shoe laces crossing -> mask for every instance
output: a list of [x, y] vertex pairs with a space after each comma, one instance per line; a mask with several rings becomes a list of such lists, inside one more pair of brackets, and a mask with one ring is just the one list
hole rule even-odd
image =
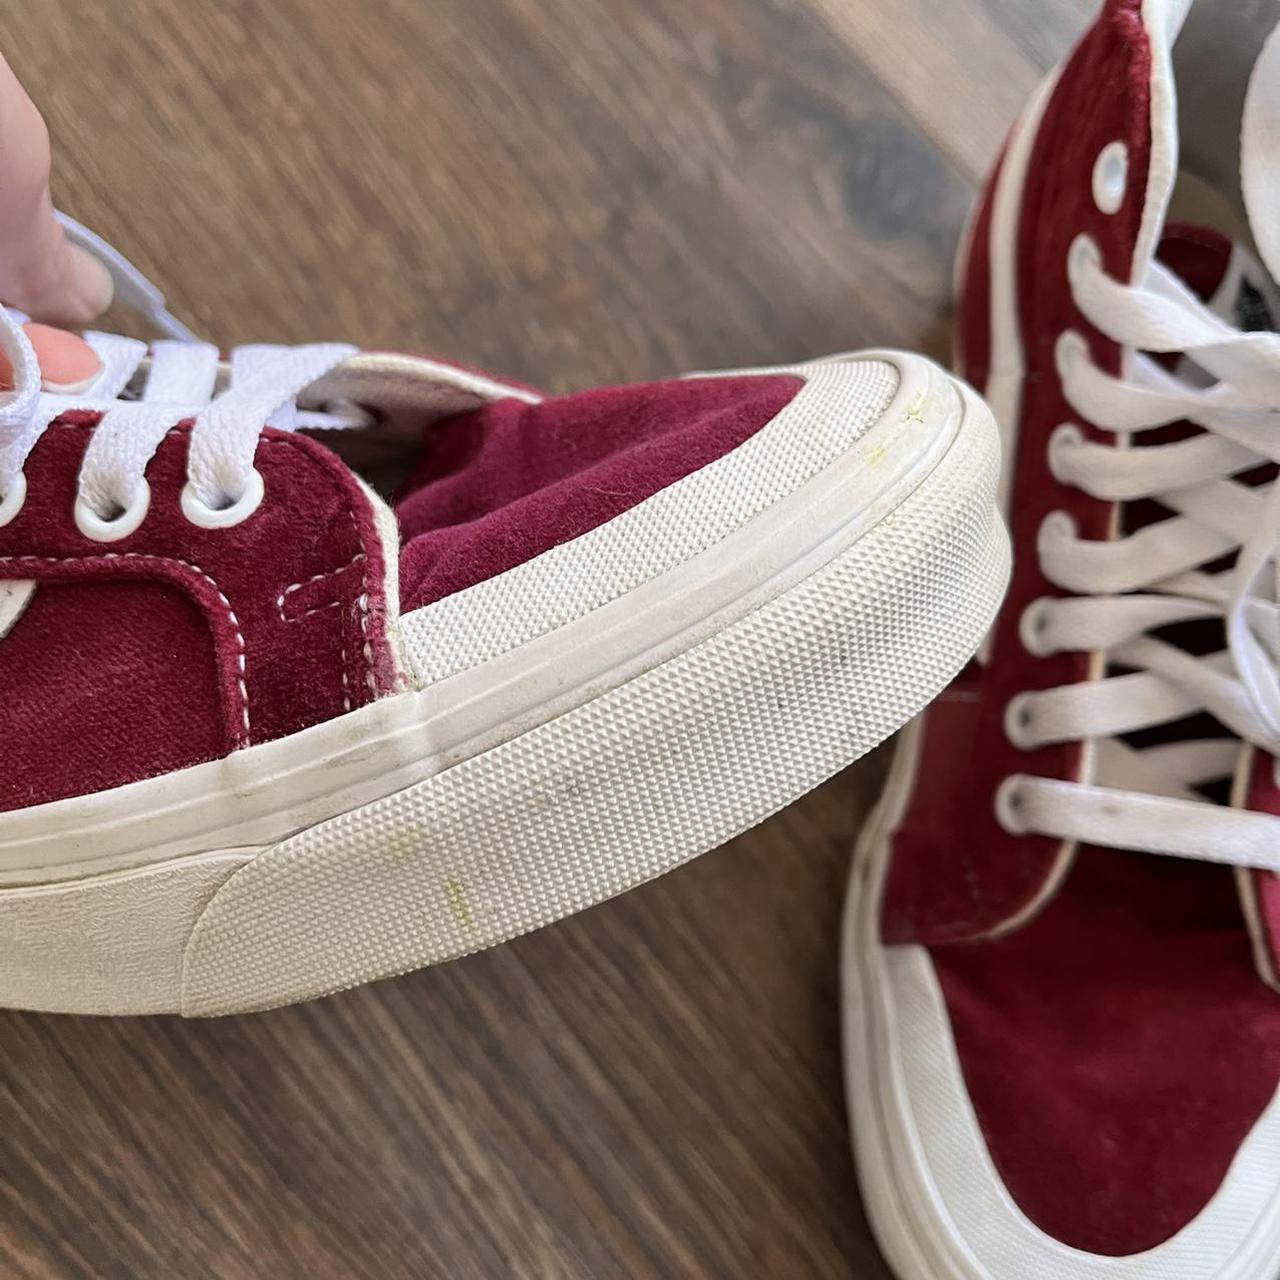
[[[84, 533], [107, 541], [135, 528], [149, 501], [144, 470], [165, 436], [178, 422], [192, 418], [183, 509], [194, 522], [226, 526], [246, 517], [261, 498], [261, 479], [253, 465], [259, 437], [267, 425], [290, 431], [298, 427], [357, 428], [369, 425], [369, 416], [354, 408], [325, 412], [299, 410], [297, 400], [302, 391], [357, 353], [347, 344], [241, 347], [232, 352], [226, 378], [216, 346], [174, 338], [149, 344], [115, 335], [90, 333], [84, 337], [102, 362], [102, 371], [86, 392], [66, 393], [44, 390], [37, 356], [17, 314], [0, 308], [0, 344], [13, 369], [13, 391], [0, 394], [0, 525], [15, 517], [25, 498], [24, 464], [50, 423], [70, 410], [90, 410], [102, 415], [87, 446], [79, 473], [76, 519]], [[163, 310], [158, 292], [119, 255], [113, 275], [137, 282], [138, 301], [171, 332], [187, 332]]]
[[[1154, 499], [1172, 515], [1108, 542], [1080, 539], [1069, 515], [1054, 512], [1040, 529], [1037, 549], [1044, 578], [1071, 596], [1036, 601], [1021, 620], [1024, 645], [1036, 655], [1073, 651], [1093, 653], [1124, 672], [1016, 697], [1008, 708], [1007, 729], [1014, 744], [1027, 750], [1068, 741], [1088, 742], [1099, 785], [1017, 775], [1002, 785], [996, 807], [1006, 828], [1084, 842], [1280, 871], [1280, 819], [1207, 802], [1198, 789], [1236, 773], [1243, 744], [1280, 755], [1280, 614], [1277, 597], [1280, 484], [1246, 484], [1240, 476], [1280, 462], [1280, 334], [1243, 332], [1216, 316], [1172, 271], [1155, 261], [1133, 285], [1108, 277], [1094, 242], [1082, 236], [1070, 250], [1069, 276], [1076, 305], [1093, 327], [1131, 353], [1118, 378], [1097, 366], [1082, 335], [1068, 332], [1059, 342], [1057, 356], [1065, 397], [1082, 419], [1117, 436], [1116, 445], [1092, 442], [1072, 423], [1058, 429], [1050, 445], [1050, 467], [1057, 479], [1101, 500], [1123, 503]], [[1208, 712], [1236, 739], [1178, 740], [1138, 749], [1123, 737]], [[1227, 645], [1220, 652], [1200, 655], [1157, 633], [1164, 627], [1208, 620], [1221, 621]], [[1130, 438], [1188, 421], [1202, 430], [1184, 440], [1134, 448]], [[1175, 372], [1161, 362], [1161, 356], [1181, 357]]]

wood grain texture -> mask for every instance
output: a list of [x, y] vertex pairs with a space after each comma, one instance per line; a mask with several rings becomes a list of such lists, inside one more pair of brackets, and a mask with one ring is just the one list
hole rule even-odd
[[[177, 312], [220, 343], [344, 336], [368, 345], [441, 351], [556, 390], [889, 343], [945, 353], [951, 253], [973, 188], [1027, 92], [1085, 22], [1090, 0], [280, 0], [0, 0], [0, 44], [45, 111], [56, 146], [56, 198], [162, 280]], [[0, 1015], [0, 1147], [6, 1187], [0, 1274], [25, 1278], [521, 1279], [885, 1278], [862, 1216], [850, 1163], [841, 1094], [835, 966], [837, 923], [849, 847], [883, 776], [881, 752], [751, 834], [649, 887], [495, 952], [304, 1007], [214, 1023]]]

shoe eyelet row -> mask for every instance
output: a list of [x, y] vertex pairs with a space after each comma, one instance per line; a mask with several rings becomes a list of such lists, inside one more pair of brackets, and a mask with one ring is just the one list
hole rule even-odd
[[[1101, 149], [1092, 174], [1092, 196], [1099, 211], [1108, 216], [1116, 214], [1124, 203], [1129, 177], [1129, 153], [1125, 142], [1116, 141]], [[994, 793], [993, 808], [997, 822], [1009, 835], [1022, 836], [1028, 832], [1021, 775], [1006, 777]], [[1013, 696], [1005, 708], [1004, 729], [1007, 740], [1019, 751], [1032, 751], [1037, 746], [1031, 732], [1035, 719], [1031, 692]], [[1052, 598], [1045, 597], [1028, 604], [1019, 621], [1019, 636], [1024, 649], [1033, 656], [1042, 657], [1053, 651], [1043, 642]], [[1069, 284], [1078, 285], [1089, 269], [1102, 266], [1101, 252], [1095, 239], [1083, 233], [1074, 239], [1068, 251], [1066, 267]], [[1048, 469], [1057, 481], [1066, 483], [1062, 455], [1086, 442], [1082, 430], [1073, 423], [1063, 423], [1052, 433], [1047, 450]], [[1054, 353], [1059, 378], [1065, 382], [1071, 369], [1090, 353], [1086, 339], [1077, 331], [1067, 331], [1060, 335]], [[1067, 512], [1053, 511], [1045, 517], [1037, 536], [1040, 551], [1049, 539], [1076, 536], [1076, 524]]]
[[[127, 505], [112, 515], [103, 515], [81, 496], [77, 497], [74, 507], [74, 517], [77, 528], [83, 536], [97, 542], [108, 543], [125, 539], [140, 527], [150, 510], [151, 494], [149, 485], [144, 478], [138, 484]], [[204, 529], [225, 529], [240, 524], [258, 509], [266, 492], [261, 473], [253, 469], [243, 492], [236, 501], [221, 508], [210, 507], [200, 499], [189, 481], [181, 493], [181, 507], [184, 515], [191, 524]], [[0, 526], [8, 522], [22, 505], [26, 491], [25, 479], [21, 479], [0, 504]]]

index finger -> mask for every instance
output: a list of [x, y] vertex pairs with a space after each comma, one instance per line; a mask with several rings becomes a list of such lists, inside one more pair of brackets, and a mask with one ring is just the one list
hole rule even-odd
[[102, 312], [111, 301], [111, 279], [98, 261], [69, 245], [54, 218], [49, 191], [51, 157], [48, 132], [41, 115], [1, 54], [0, 59], [0, 172], [5, 176], [0, 189], [0, 300], [37, 318], [57, 324], [84, 325]]

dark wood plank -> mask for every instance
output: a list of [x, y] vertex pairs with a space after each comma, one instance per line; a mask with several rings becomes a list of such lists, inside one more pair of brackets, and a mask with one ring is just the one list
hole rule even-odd
[[[368, 344], [439, 350], [556, 389], [885, 343], [945, 352], [950, 256], [973, 187], [1029, 88], [1087, 18], [1087, 0], [650, 0], [389, 0], [340, 6], [320, 0], [123, 0], [110, 4], [0, 2], [3, 47], [47, 113], [57, 149], [57, 197], [161, 278], [178, 310], [219, 342], [345, 336]], [[49, 1278], [478, 1277], [884, 1278], [857, 1199], [841, 1101], [835, 950], [846, 857], [886, 764], [881, 752], [749, 835], [652, 886], [493, 953], [298, 1009], [209, 1023], [0, 1015], [0, 1142], [8, 1192], [0, 1265], [5, 1276]]]

